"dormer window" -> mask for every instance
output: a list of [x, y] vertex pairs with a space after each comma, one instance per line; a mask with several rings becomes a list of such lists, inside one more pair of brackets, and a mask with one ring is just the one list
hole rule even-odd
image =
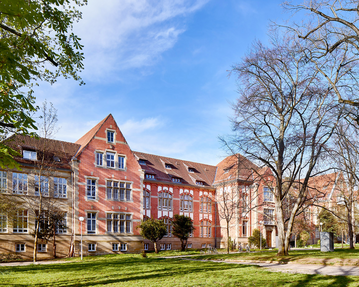
[[204, 182], [202, 181], [196, 181], [196, 185], [203, 186], [204, 186]]
[[140, 165], [146, 165], [146, 160], [141, 159], [138, 161]]
[[172, 169], [172, 165], [171, 164], [167, 164], [166, 162], [165, 167], [167, 169]]
[[33, 160], [37, 160], [37, 153], [38, 152], [34, 151], [23, 150], [23, 158], [26, 159]]
[[114, 131], [107, 131], [107, 142], [110, 143], [114, 143]]
[[188, 169], [189, 174], [190, 173], [194, 173], [195, 171], [195, 169], [190, 167]]
[[151, 174], [147, 174], [145, 175], [146, 179], [155, 179], [155, 175]]
[[181, 179], [179, 178], [174, 178], [176, 177], [172, 178], [172, 182], [179, 183], [181, 182]]

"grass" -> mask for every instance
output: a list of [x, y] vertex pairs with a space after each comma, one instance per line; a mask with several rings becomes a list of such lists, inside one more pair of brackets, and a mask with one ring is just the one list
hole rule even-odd
[[165, 259], [155, 257], [143, 258], [139, 255], [106, 255], [104, 256], [85, 257], [82, 262], [77, 259], [61, 264], [20, 266], [16, 267], [0, 267], [0, 286], [105, 286], [129, 286], [133, 287], [140, 286], [289, 286], [293, 287], [300, 286], [359, 286], [359, 277], [347, 276], [331, 276], [296, 274], [279, 273], [266, 271], [255, 266], [182, 260], [177, 258]]

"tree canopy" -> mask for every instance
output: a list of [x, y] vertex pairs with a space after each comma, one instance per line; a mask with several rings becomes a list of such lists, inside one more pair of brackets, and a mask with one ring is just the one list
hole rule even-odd
[[[17, 1], [5, 0], [0, 2], [0, 115], [0, 140], [6, 138], [9, 134], [16, 133], [28, 134], [37, 129], [32, 115], [37, 109], [33, 92], [33, 85], [40, 80], [53, 84], [60, 75], [66, 78], [71, 77], [83, 84], [78, 74], [83, 68], [83, 55], [79, 37], [71, 32], [74, 23], [81, 19], [81, 13], [77, 8], [86, 4], [88, 0], [33, 0], [29, 1], [21, 0]], [[17, 165], [13, 159], [16, 152], [0, 142], [0, 167], [13, 167]]]
[[158, 253], [157, 245], [157, 241], [161, 240], [167, 233], [167, 228], [163, 221], [163, 220], [148, 218], [140, 224], [139, 228], [141, 229], [140, 234], [143, 238], [147, 239], [154, 243], [155, 252]]
[[184, 251], [186, 247], [188, 238], [190, 237], [190, 235], [194, 230], [193, 222], [191, 218], [187, 216], [183, 215], [181, 215], [175, 214], [172, 223], [172, 234], [176, 237], [180, 239], [181, 243], [181, 250]]

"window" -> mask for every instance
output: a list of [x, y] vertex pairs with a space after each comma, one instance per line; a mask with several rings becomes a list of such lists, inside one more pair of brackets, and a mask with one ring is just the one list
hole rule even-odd
[[187, 248], [192, 248], [192, 243], [188, 243], [187, 246]]
[[94, 243], [89, 243], [88, 246], [88, 251], [91, 252], [95, 252], [96, 250], [96, 244]]
[[47, 252], [47, 244], [38, 244], [37, 247], [37, 251], [40, 252]]
[[243, 213], [247, 213], [249, 210], [248, 196], [247, 194], [243, 194], [242, 196], [243, 202], [242, 201], [243, 207]]
[[12, 174], [13, 188], [13, 193], [18, 194], [27, 194], [27, 174], [19, 173], [14, 173]]
[[109, 167], [114, 168], [115, 166], [115, 153], [109, 152], [107, 152], [106, 155], [106, 161], [107, 167]]
[[87, 213], [87, 233], [90, 234], [95, 234], [96, 232], [96, 213]]
[[24, 233], [28, 232], [28, 212], [27, 210], [17, 211], [13, 224], [13, 233]]
[[203, 220], [202, 222], [201, 220], [200, 229], [200, 237], [211, 237], [211, 222], [210, 222], [207, 220]]
[[269, 189], [271, 188], [265, 187], [263, 188], [264, 194], [264, 201], [267, 202], [273, 202], [273, 194], [271, 190]]
[[131, 201], [131, 184], [129, 183], [125, 183], [121, 182], [120, 185], [120, 200], [123, 201]]
[[40, 177], [40, 181], [39, 178], [39, 176], [35, 175], [35, 195], [39, 196], [41, 191], [41, 195], [44, 196], [49, 196], [49, 181], [47, 177], [43, 176]]
[[172, 180], [172, 182], [179, 183], [182, 181], [180, 180], [182, 179], [173, 177]]
[[187, 194], [182, 194], [180, 197], [180, 210], [183, 211], [187, 211], [191, 212], [192, 211], [193, 201], [193, 197]]
[[209, 197], [202, 197], [200, 201], [200, 212], [205, 213], [211, 213], [212, 201]]
[[25, 244], [15, 244], [15, 248], [16, 252], [25, 252]]
[[37, 155], [36, 151], [33, 151], [23, 150], [23, 158], [26, 159], [32, 160], [36, 161], [37, 159]]
[[248, 222], [247, 221], [243, 221], [242, 229], [242, 233], [243, 237], [247, 237], [247, 232]]
[[139, 162], [140, 165], [146, 165], [146, 160], [140, 159]]
[[107, 131], [107, 142], [110, 143], [114, 143], [114, 131]]
[[61, 221], [59, 221], [56, 227], [56, 234], [66, 234], [67, 232], [67, 213], [64, 213], [63, 218]]
[[0, 214], [0, 233], [6, 233], [7, 231], [7, 215], [3, 214]]
[[118, 156], [118, 168], [121, 169], [125, 169], [125, 157], [123, 156]]
[[96, 153], [96, 165], [99, 166], [103, 166], [103, 153], [97, 152]]
[[196, 181], [196, 185], [203, 186], [204, 186], [204, 182], [200, 181]]
[[167, 169], [172, 169], [172, 165], [171, 164], [167, 164], [166, 162], [165, 167]]
[[115, 213], [108, 213], [107, 216], [107, 232], [111, 232], [118, 233], [119, 231], [119, 214]]
[[120, 233], [131, 233], [132, 227], [132, 216], [128, 214], [120, 214]]
[[123, 251], [127, 251], [127, 243], [121, 243], [121, 249], [119, 250]]
[[167, 246], [166, 250], [171, 250], [172, 245], [171, 244], [170, 242], [168, 245], [167, 243]]
[[87, 199], [90, 200], [95, 200], [96, 198], [96, 180], [94, 179], [87, 179]]
[[188, 171], [188, 172], [193, 173], [195, 172], [195, 169], [194, 168], [190, 168], [189, 166]]
[[272, 209], [264, 209], [264, 224], [273, 224], [274, 212], [274, 210]]
[[67, 180], [64, 178], [60, 178], [54, 177], [54, 197], [61, 198], [67, 198]]
[[112, 243], [112, 251], [119, 251], [119, 243]]
[[172, 194], [166, 192], [162, 192], [158, 194], [159, 202], [158, 209], [163, 210], [172, 210]]
[[146, 243], [144, 245], [144, 250], [147, 251], [149, 250], [149, 245], [150, 244]]
[[160, 244], [160, 250], [163, 251], [165, 250], [166, 246], [166, 244]]
[[119, 183], [116, 181], [107, 181], [107, 186], [106, 190], [107, 194], [107, 199], [110, 200], [119, 200]]
[[201, 248], [204, 249], [202, 248], [206, 248], [206, 244], [204, 244], [206, 243], [202, 244]]
[[146, 179], [155, 179], [155, 175], [151, 174], [147, 174], [145, 175]]
[[151, 203], [150, 198], [150, 192], [149, 192], [145, 190], [143, 192], [143, 208], [146, 209], [150, 209], [150, 203], [151, 205], [150, 201]]
[[0, 171], [0, 192], [3, 193], [7, 192], [7, 172], [5, 171]]
[[172, 235], [172, 224], [171, 219], [167, 218], [164, 218], [163, 220], [165, 225], [166, 225], [167, 230], [167, 234], [166, 237], [171, 237]]

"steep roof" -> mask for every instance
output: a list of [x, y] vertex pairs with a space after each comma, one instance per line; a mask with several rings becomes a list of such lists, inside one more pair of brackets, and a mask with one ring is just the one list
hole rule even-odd
[[[140, 165], [147, 175], [148, 174], [154, 175], [156, 180], [166, 182], [172, 182], [172, 178], [180, 178], [182, 184], [192, 185], [197, 186], [196, 182], [203, 182], [203, 186], [208, 187], [212, 186], [215, 177], [216, 171], [216, 167], [214, 166], [172, 158], [150, 154], [139, 152], [133, 152], [139, 160], [143, 160], [146, 164]], [[166, 168], [166, 164], [169, 168]]]
[[[71, 169], [70, 163], [72, 158], [77, 152], [80, 147], [79, 144], [56, 140], [50, 139], [40, 138], [42, 137], [36, 138], [28, 136], [18, 135], [14, 135], [9, 138], [5, 140], [6, 144], [21, 154], [23, 150], [37, 151], [38, 158], [44, 154], [45, 161], [47, 165], [52, 165], [57, 168]], [[32, 161], [21, 157], [15, 157], [16, 161], [20, 163], [27, 164], [36, 164], [36, 161]]]
[[235, 154], [227, 157], [220, 162], [217, 166], [217, 171], [214, 183], [215, 185], [225, 181], [236, 180], [236, 179], [246, 181], [253, 181], [253, 170], [259, 170], [258, 166], [253, 163], [243, 156], [239, 154]]
[[308, 182], [308, 189], [312, 196], [317, 195], [317, 197], [321, 198], [326, 197], [324, 198], [329, 199], [331, 198], [336, 187], [338, 177], [339, 173], [335, 172], [334, 173], [326, 174], [315, 176], [310, 178]]
[[80, 145], [80, 149], [77, 152], [76, 156], [79, 156], [83, 150], [89, 143], [94, 137], [99, 130], [109, 117], [113, 117], [112, 116], [110, 113], [108, 116], [101, 121], [89, 131], [78, 140], [75, 143]]

